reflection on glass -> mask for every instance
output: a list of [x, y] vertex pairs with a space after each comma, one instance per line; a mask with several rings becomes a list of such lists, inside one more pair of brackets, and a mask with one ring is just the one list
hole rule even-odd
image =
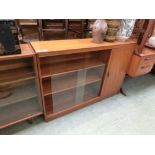
[[107, 60], [107, 53], [109, 53], [109, 51], [105, 52], [100, 51], [102, 52], [91, 52], [83, 54], [77, 54], [67, 55], [56, 57], [58, 56], [48, 58], [44, 58], [42, 59], [41, 70], [43, 86], [43, 92], [45, 100], [46, 111], [47, 113], [51, 113], [58, 112], [92, 99], [97, 97], [100, 96], [100, 92], [102, 80], [104, 74], [105, 64]]
[[0, 70], [0, 122], [0, 128], [10, 123], [18, 122], [20, 120], [42, 113], [41, 105], [39, 100], [38, 97], [38, 90], [34, 71], [33, 66], [33, 62], [32, 58], [27, 58], [25, 59], [19, 59], [10, 61], [6, 60], [0, 62], [1, 67]]

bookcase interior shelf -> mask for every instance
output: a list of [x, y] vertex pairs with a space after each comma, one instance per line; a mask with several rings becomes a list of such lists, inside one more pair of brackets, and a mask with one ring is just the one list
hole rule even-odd
[[98, 96], [99, 94], [100, 82], [95, 82], [97, 83], [88, 84], [87, 86], [83, 86], [59, 93], [51, 95], [45, 96], [45, 102], [46, 110], [47, 114], [55, 113], [60, 111], [63, 110], [67, 109], [76, 105], [79, 104], [83, 103], [85, 101], [89, 100]]
[[[72, 54], [70, 57], [70, 55], [57, 57], [58, 56], [52, 57], [50, 60], [50, 56], [48, 59], [42, 58], [41, 61], [41, 74], [42, 78], [44, 78], [48, 77], [52, 75], [53, 76], [60, 75], [73, 72], [77, 72], [83, 70], [92, 68], [96, 68], [104, 65], [103, 62], [99, 56], [101, 55], [97, 54], [99, 55], [93, 53], [92, 56], [88, 54], [83, 54], [80, 58], [79, 54], [75, 54], [75, 58], [73, 60], [72, 56], [73, 58]], [[57, 61], [55, 60], [58, 59]]]
[[21, 83], [9, 85], [10, 89], [9, 87], [7, 91], [10, 92], [10, 96], [9, 96], [5, 98], [0, 99], [0, 107], [6, 106], [8, 105], [22, 101], [36, 97], [37, 97], [36, 87], [35, 84], [35, 80], [30, 80], [28, 81], [23, 83], [23, 82]]
[[[95, 69], [84, 70], [77, 72], [70, 73], [60, 76], [60, 75], [55, 77], [51, 77], [43, 79], [43, 90], [44, 96], [51, 94], [53, 94], [57, 93], [78, 87], [89, 84], [99, 81], [102, 81], [102, 74], [104, 69], [104, 65], [102, 65], [102, 66]], [[51, 84], [51, 85], [49, 84], [50, 82]], [[52, 84], [51, 82], [52, 80]]]
[[27, 80], [34, 79], [35, 77], [34, 73], [31, 67], [27, 67], [27, 68], [14, 69], [9, 71], [1, 71], [0, 81], [0, 85], [5, 85], [7, 84], [19, 82]]
[[23, 62], [20, 60], [15, 60], [11, 61], [11, 64], [10, 61], [1, 61], [0, 64], [1, 68], [0, 69], [0, 75], [1, 73], [0, 80], [0, 86], [3, 85], [9, 84], [12, 83], [20, 82], [26, 80], [35, 78], [35, 76], [31, 60], [29, 57], [28, 59], [24, 59]]

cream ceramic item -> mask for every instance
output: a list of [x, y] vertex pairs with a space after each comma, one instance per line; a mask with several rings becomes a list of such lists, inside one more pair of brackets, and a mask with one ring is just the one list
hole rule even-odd
[[148, 39], [148, 44], [151, 46], [155, 47], [155, 36], [153, 36]]
[[93, 42], [96, 43], [102, 43], [105, 37], [107, 30], [107, 25], [106, 20], [96, 20], [94, 24], [93, 25], [93, 32], [92, 30], [93, 34], [92, 33], [93, 36]]
[[126, 41], [127, 40], [131, 37], [135, 23], [136, 20], [134, 19], [122, 19], [121, 22], [120, 27], [118, 33], [117, 31], [116, 39], [122, 41]]

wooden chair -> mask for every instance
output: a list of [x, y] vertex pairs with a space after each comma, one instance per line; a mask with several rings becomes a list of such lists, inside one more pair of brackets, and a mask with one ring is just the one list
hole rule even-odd
[[18, 27], [19, 32], [21, 36], [21, 42], [24, 42], [24, 39], [23, 39], [25, 35], [23, 31], [25, 30], [23, 29], [28, 29], [30, 32], [32, 29], [37, 31], [38, 33], [38, 20], [36, 19], [16, 19], [16, 23]]
[[147, 47], [145, 47], [146, 43], [148, 39], [152, 34], [153, 29], [155, 24], [155, 20], [151, 19], [145, 19], [147, 20], [139, 21], [140, 23], [141, 21], [140, 29], [141, 30], [137, 31], [139, 33], [137, 39], [137, 48], [136, 46], [135, 51], [132, 57], [131, 62], [128, 69], [128, 72], [127, 72], [129, 76], [134, 77], [142, 75], [149, 73], [152, 69], [154, 65], [155, 61], [155, 51]]
[[135, 51], [135, 53], [140, 54], [141, 54], [144, 47], [148, 39], [151, 35], [152, 34], [155, 23], [155, 20], [153, 19], [147, 19], [139, 20], [139, 18], [136, 22], [134, 30], [133, 34], [134, 33], [138, 33], [136, 34], [137, 36], [137, 47]]
[[84, 38], [84, 28], [85, 20], [83, 19], [67, 19], [67, 24], [68, 22], [67, 26], [68, 24], [67, 30], [68, 28], [68, 32], [74, 32], [78, 37], [79, 38]]
[[55, 31], [63, 31], [64, 33], [64, 38], [67, 38], [68, 34], [68, 21], [64, 19], [56, 19], [58, 20], [54, 19], [39, 19], [38, 22], [39, 38], [41, 40], [45, 40], [45, 35], [43, 35], [47, 32], [51, 33]]

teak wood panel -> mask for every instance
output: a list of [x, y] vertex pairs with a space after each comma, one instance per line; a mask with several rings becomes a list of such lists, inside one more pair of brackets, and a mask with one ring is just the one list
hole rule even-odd
[[102, 88], [101, 93], [102, 98], [104, 98], [109, 97], [119, 92], [126, 74], [127, 70], [128, 67], [133, 53], [134, 49], [135, 46], [131, 45], [126, 45], [124, 46], [120, 46], [120, 48], [116, 49], [112, 49], [111, 54], [109, 61], [109, 63], [107, 67], [105, 75], [105, 79], [104, 79]]
[[0, 60], [11, 60], [20, 58], [33, 57], [31, 56], [35, 54], [30, 44], [20, 44], [21, 52], [21, 54], [6, 55], [0, 56]]
[[150, 72], [153, 67], [153, 66], [155, 62], [155, 54], [154, 50], [148, 48], [144, 48], [141, 54], [137, 55], [139, 54], [134, 54], [132, 57], [132, 59], [129, 67], [127, 72], [129, 76], [134, 77], [146, 74]]
[[116, 41], [112, 43], [110, 42], [104, 42], [100, 44], [93, 43], [92, 38], [88, 38], [90, 39], [75, 39], [65, 40], [47, 41], [41, 41], [31, 42], [31, 44], [36, 53], [41, 57], [57, 55], [68, 54], [77, 53], [81, 53], [90, 51], [94, 51], [110, 49], [119, 48], [119, 46], [124, 45], [132, 44], [135, 45], [136, 43], [137, 42], [133, 40], [125, 41], [127, 42]]
[[41, 67], [41, 71], [42, 77], [47, 77], [52, 75], [55, 76], [53, 75], [58, 75], [67, 73], [76, 72], [84, 69], [95, 68], [102, 66], [103, 66], [103, 62], [97, 58], [98, 59], [94, 58], [91, 58], [85, 61], [83, 60], [75, 60], [67, 62], [56, 64], [46, 65], [42, 65]]

